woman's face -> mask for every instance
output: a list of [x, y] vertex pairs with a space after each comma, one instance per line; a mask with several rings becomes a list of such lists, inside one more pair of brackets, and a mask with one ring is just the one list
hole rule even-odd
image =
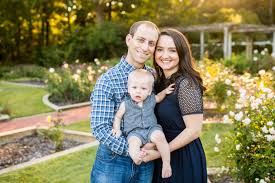
[[161, 35], [157, 44], [155, 54], [155, 60], [158, 65], [162, 68], [165, 75], [167, 77], [171, 76], [174, 73], [178, 71], [179, 63], [179, 57], [177, 52], [176, 47], [173, 40], [170, 36], [166, 35]]

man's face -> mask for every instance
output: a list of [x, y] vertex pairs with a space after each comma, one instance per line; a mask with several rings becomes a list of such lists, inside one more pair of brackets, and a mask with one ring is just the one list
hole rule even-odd
[[145, 62], [153, 55], [158, 37], [158, 33], [157, 30], [144, 24], [138, 27], [134, 35], [134, 36], [128, 34], [126, 38], [126, 43], [128, 47], [128, 51], [127, 56], [126, 58], [129, 63], [137, 68], [141, 68], [143, 67]]

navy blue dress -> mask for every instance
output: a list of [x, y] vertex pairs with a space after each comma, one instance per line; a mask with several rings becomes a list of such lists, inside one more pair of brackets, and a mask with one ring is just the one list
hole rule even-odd
[[[168, 142], [172, 141], [176, 137], [186, 128], [185, 124], [183, 120], [182, 116], [190, 114], [199, 114], [203, 113], [202, 93], [200, 87], [193, 82], [190, 82], [187, 78], [183, 77], [179, 77], [176, 81], [176, 88], [174, 93], [169, 95], [160, 103], [156, 105], [155, 112], [159, 123], [162, 127], [166, 138]], [[171, 153], [171, 158], [172, 176], [168, 178], [164, 179], [161, 177], [162, 171], [162, 159], [155, 160], [155, 166], [153, 182], [156, 183], [164, 182], [173, 183], [207, 183], [207, 179], [206, 160], [204, 151], [199, 137], [187, 145]]]

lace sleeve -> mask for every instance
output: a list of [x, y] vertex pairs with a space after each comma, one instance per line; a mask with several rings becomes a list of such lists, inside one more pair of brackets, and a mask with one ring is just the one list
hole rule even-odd
[[192, 82], [191, 84], [187, 78], [185, 78], [180, 81], [178, 91], [178, 101], [182, 116], [190, 114], [199, 114], [203, 113], [203, 105], [202, 94], [201, 90], [198, 85]]

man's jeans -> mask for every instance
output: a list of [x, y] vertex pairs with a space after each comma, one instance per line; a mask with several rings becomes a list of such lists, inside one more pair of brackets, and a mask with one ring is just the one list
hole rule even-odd
[[93, 183], [151, 183], [153, 174], [153, 162], [143, 163], [139, 166], [134, 164], [130, 157], [121, 156], [116, 154], [107, 148], [107, 146], [100, 144], [97, 151], [96, 157], [91, 174], [91, 178], [90, 182]]

